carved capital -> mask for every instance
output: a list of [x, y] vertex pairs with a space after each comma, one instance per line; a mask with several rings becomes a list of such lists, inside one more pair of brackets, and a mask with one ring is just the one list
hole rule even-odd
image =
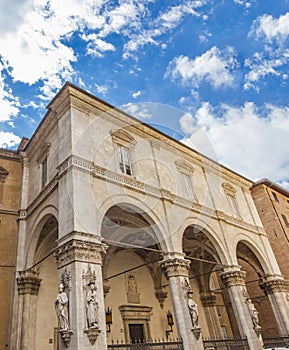
[[167, 278], [180, 276], [187, 277], [188, 277], [189, 273], [190, 261], [191, 260], [174, 257], [172, 258], [168, 258], [160, 262], [160, 268]]
[[245, 286], [245, 282], [246, 272], [239, 270], [230, 270], [226, 271], [226, 269], [223, 273], [222, 271], [219, 276], [220, 276], [222, 281], [226, 287], [227, 288], [231, 287], [232, 286]]
[[28, 271], [23, 271], [19, 273], [19, 277], [17, 277], [18, 294], [21, 295], [27, 294], [34, 295], [38, 295], [39, 289], [42, 279], [38, 278], [38, 273], [34, 271], [30, 270], [26, 270]]
[[90, 263], [98, 264], [102, 264], [102, 256], [106, 253], [107, 245], [103, 243], [99, 242], [95, 242], [91, 241], [72, 238], [72, 239], [55, 249], [54, 254], [58, 267], [61, 268], [76, 261]]
[[202, 303], [204, 307], [212, 307], [216, 305], [216, 297], [215, 293], [211, 292], [207, 293], [201, 293], [200, 298]]
[[283, 279], [268, 279], [270, 280], [263, 281], [260, 283], [259, 284], [260, 288], [263, 290], [266, 295], [273, 294], [276, 292], [288, 292], [288, 281], [286, 281]]

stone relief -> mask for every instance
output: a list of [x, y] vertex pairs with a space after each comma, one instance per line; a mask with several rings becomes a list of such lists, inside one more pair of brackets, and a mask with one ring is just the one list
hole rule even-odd
[[138, 289], [136, 279], [134, 274], [129, 274], [126, 276], [127, 290], [127, 295], [128, 303], [132, 303], [139, 304], [140, 302], [140, 293], [138, 293]]

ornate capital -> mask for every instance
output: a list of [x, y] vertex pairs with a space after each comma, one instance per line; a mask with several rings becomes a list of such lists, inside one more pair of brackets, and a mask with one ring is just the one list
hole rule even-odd
[[240, 270], [234, 269], [236, 270], [224, 270], [224, 272], [222, 272], [218, 275], [220, 276], [222, 281], [226, 287], [227, 288], [231, 287], [232, 286], [245, 286], [245, 282], [246, 272]]
[[207, 293], [201, 293], [200, 298], [202, 303], [204, 307], [212, 307], [216, 305], [216, 297], [215, 293], [211, 292]]
[[42, 280], [37, 276], [40, 275], [36, 272], [31, 270], [26, 270], [28, 271], [23, 271], [19, 273], [19, 277], [17, 277], [18, 293], [20, 295], [28, 294], [33, 295], [38, 295], [40, 285]]
[[58, 267], [61, 268], [71, 263], [76, 261], [96, 264], [102, 264], [102, 256], [106, 253], [107, 245], [103, 243], [99, 242], [94, 242], [90, 240], [84, 240], [76, 238], [72, 238], [55, 249], [54, 254]]
[[189, 274], [190, 260], [181, 258], [173, 257], [172, 258], [168, 258], [160, 262], [160, 268], [167, 278], [180, 276], [187, 277], [188, 277]]
[[266, 295], [273, 294], [276, 292], [288, 292], [288, 281], [286, 281], [283, 279], [269, 279], [265, 281], [262, 281], [259, 285]]

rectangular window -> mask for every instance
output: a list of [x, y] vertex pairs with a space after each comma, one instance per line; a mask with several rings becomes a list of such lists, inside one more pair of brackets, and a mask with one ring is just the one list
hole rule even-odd
[[279, 202], [279, 201], [278, 197], [276, 193], [272, 192], [272, 194], [274, 198], [275, 201], [278, 202]]
[[233, 214], [236, 217], [240, 217], [240, 215], [236, 201], [236, 200], [235, 196], [231, 195], [232, 194], [227, 194], [227, 197], [229, 201]]
[[119, 164], [121, 172], [128, 175], [132, 175], [131, 163], [130, 158], [130, 153], [128, 148], [121, 146], [118, 147], [119, 159]]
[[223, 339], [227, 339], [228, 337], [226, 326], [221, 326], [222, 333]]
[[47, 157], [45, 157], [45, 158], [41, 164], [42, 172], [42, 188], [44, 187], [47, 181]]
[[286, 216], [283, 214], [281, 214], [281, 215], [286, 226], [287, 227], [289, 227], [289, 223]]
[[193, 193], [191, 179], [189, 175], [184, 173], [182, 173], [182, 176], [185, 189], [186, 193], [186, 194], [188, 197], [189, 198], [193, 197]]

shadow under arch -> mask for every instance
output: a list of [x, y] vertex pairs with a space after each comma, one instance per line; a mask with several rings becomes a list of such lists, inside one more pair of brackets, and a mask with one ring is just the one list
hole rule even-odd
[[26, 265], [26, 269], [28, 269], [32, 266], [36, 264], [38, 260], [42, 259], [44, 256], [51, 253], [46, 251], [45, 244], [43, 247], [43, 242], [49, 240], [53, 240], [52, 246], [56, 248], [56, 241], [58, 238], [58, 213], [55, 207], [49, 206], [42, 210], [33, 226], [29, 240], [27, 246]]

